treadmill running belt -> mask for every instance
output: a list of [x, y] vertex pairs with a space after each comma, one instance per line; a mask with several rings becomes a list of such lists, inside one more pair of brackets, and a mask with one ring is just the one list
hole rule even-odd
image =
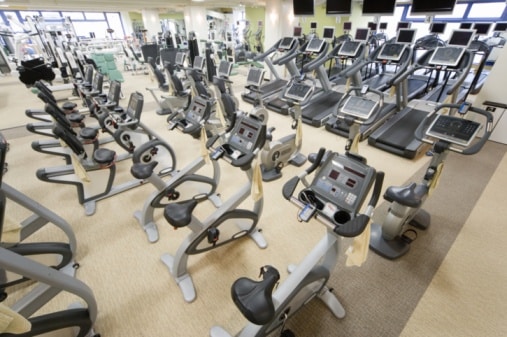
[[[419, 125], [426, 116], [428, 112], [413, 109], [406, 114], [402, 117], [394, 124], [390, 128], [384, 132], [384, 136], [378, 139], [377, 141], [396, 148], [403, 149], [407, 147], [415, 137], [415, 131]], [[394, 132], [390, 132], [394, 127], [396, 128]]]

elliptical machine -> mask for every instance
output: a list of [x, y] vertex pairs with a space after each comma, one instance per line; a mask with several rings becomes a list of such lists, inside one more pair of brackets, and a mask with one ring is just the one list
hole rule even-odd
[[[293, 120], [291, 127], [297, 132], [283, 137], [277, 140], [273, 140], [272, 132], [276, 129], [274, 127], [268, 128], [267, 140], [260, 155], [261, 163], [262, 177], [264, 181], [274, 181], [282, 176], [281, 169], [288, 164], [300, 167], [305, 163], [307, 158], [300, 152], [302, 145], [302, 125], [300, 104], [304, 102], [311, 96], [314, 87], [302, 83], [301, 78], [294, 77], [289, 84], [283, 95], [283, 97], [289, 106], [289, 113]], [[254, 107], [250, 114], [256, 115], [266, 123], [268, 119], [268, 113], [262, 102], [260, 84], [264, 77], [264, 70], [259, 68], [251, 67], [247, 77], [247, 89], [251, 92], [257, 93], [257, 99], [254, 103]]]
[[[187, 268], [189, 256], [206, 252], [219, 247], [248, 235], [261, 248], [267, 247], [267, 243], [257, 226], [263, 207], [262, 182], [258, 177], [260, 175], [251, 164], [264, 144], [266, 137], [266, 127], [263, 121], [249, 115], [238, 116], [232, 130], [223, 138], [220, 146], [214, 145], [222, 136], [217, 135], [209, 139], [207, 143], [211, 160], [215, 161], [222, 159], [234, 167], [240, 168], [245, 174], [247, 178], [247, 182], [240, 186], [234, 194], [204, 220], [200, 220], [194, 214], [194, 209], [201, 203], [209, 199], [207, 194], [199, 194], [187, 200], [171, 203], [164, 207], [164, 217], [174, 228], [189, 227], [191, 231], [178, 248], [175, 255], [165, 254], [161, 257], [162, 262], [167, 265], [172, 276], [179, 286], [186, 302], [191, 302], [195, 299], [196, 295], [192, 279]], [[251, 196], [252, 204], [251, 209], [238, 208]]]
[[[241, 278], [234, 282], [231, 292], [234, 303], [249, 322], [235, 337], [256, 337], [267, 336], [281, 327], [281, 336], [295, 336], [288, 330], [283, 330], [286, 322], [304, 305], [314, 298], [320, 298], [337, 318], [344, 318], [345, 310], [337, 298], [327, 286], [328, 279], [336, 264], [340, 248], [340, 237], [355, 237], [362, 233], [368, 224], [381, 192], [383, 177], [382, 173], [367, 165], [364, 159], [353, 156], [334, 153], [321, 163], [325, 150], [321, 148], [315, 163], [305, 171], [287, 182], [283, 188], [283, 196], [299, 208], [298, 217], [300, 221], [309, 221], [313, 217], [327, 227], [324, 236], [302, 261], [291, 270], [288, 278], [273, 291], [280, 278], [278, 271], [272, 266], [261, 267], [262, 280], [257, 281], [246, 278]], [[230, 337], [233, 336], [219, 326], [214, 326], [210, 332], [210, 337]], [[359, 212], [374, 182], [373, 194], [364, 213]], [[307, 186], [294, 197], [294, 192], [300, 180]], [[306, 182], [306, 177], [318, 168], [311, 183]]]
[[[431, 194], [437, 185], [447, 156], [450, 151], [465, 155], [472, 155], [480, 151], [490, 136], [493, 126], [493, 118], [490, 112], [473, 107], [467, 102], [460, 104], [443, 104], [438, 106], [424, 119], [416, 130], [415, 136], [418, 140], [432, 145], [433, 156], [420, 183], [413, 182], [405, 186], [399, 187], [392, 186], [387, 189], [383, 198], [391, 203], [391, 204], [382, 224], [372, 224], [370, 247], [374, 252], [387, 259], [396, 259], [407, 253], [411, 243], [417, 236], [417, 232], [413, 229], [407, 229], [407, 224], [423, 230], [428, 228], [430, 224], [430, 214], [422, 209], [424, 202]], [[465, 117], [468, 112], [473, 112], [483, 117], [486, 121], [483, 132], [479, 139], [474, 141], [480, 132], [481, 124]], [[458, 116], [445, 114], [445, 110], [457, 110]], [[422, 130], [426, 130], [424, 136]]]

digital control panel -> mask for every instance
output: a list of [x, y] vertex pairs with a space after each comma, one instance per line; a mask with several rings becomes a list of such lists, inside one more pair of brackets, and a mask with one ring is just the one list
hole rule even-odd
[[259, 139], [260, 134], [262, 127], [262, 123], [260, 122], [249, 119], [241, 119], [235, 127], [231, 135], [229, 142], [234, 148], [240, 151], [245, 153], [254, 151]]
[[324, 205], [319, 210], [331, 219], [335, 218], [335, 213], [339, 211], [344, 211], [353, 214], [357, 213], [362, 205], [371, 186], [375, 178], [376, 170], [364, 163], [346, 156], [336, 153], [332, 153], [326, 160], [312, 182], [309, 188], [314, 194], [314, 196]]
[[345, 114], [360, 118], [360, 119], [367, 120], [373, 113], [377, 107], [379, 103], [376, 101], [371, 100], [367, 98], [359, 96], [349, 96], [345, 101], [340, 111]]
[[437, 116], [426, 132], [427, 135], [459, 145], [464, 146], [468, 146], [477, 135], [481, 127], [480, 123], [470, 120], [448, 115], [437, 115]]
[[308, 98], [312, 91], [312, 87], [303, 83], [301, 83], [293, 82], [291, 86], [286, 91], [284, 97], [289, 98], [299, 102], [303, 102], [304, 101]]

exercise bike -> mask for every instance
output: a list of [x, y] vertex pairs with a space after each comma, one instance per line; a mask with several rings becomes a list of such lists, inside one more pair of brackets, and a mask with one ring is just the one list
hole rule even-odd
[[[170, 179], [166, 181], [162, 179], [153, 171], [159, 163], [137, 163], [132, 166], [131, 171], [132, 175], [138, 179], [146, 179], [158, 189], [150, 195], [144, 204], [143, 209], [134, 213], [135, 217], [147, 234], [149, 242], [156, 242], [159, 238], [158, 228], [154, 218], [154, 214], [157, 209], [163, 208], [168, 204], [181, 199], [185, 200], [185, 195], [182, 195], [181, 185], [189, 183], [193, 186], [199, 188], [199, 194], [207, 195], [210, 201], [218, 208], [221, 204], [221, 200], [215, 193], [220, 180], [220, 167], [217, 161], [211, 161], [211, 172], [208, 176], [199, 171], [206, 166], [207, 162], [206, 158], [201, 155], [183, 168], [174, 173]], [[196, 138], [200, 137], [202, 132], [205, 132], [205, 125], [210, 117], [211, 108], [208, 100], [200, 97], [195, 97], [187, 114], [183, 117], [179, 116], [170, 120], [169, 129], [176, 129], [183, 133], [191, 135]], [[204, 184], [205, 189], [201, 188]], [[206, 141], [203, 137], [202, 141]], [[185, 194], [189, 194], [187, 190]]]
[[[267, 247], [267, 243], [257, 226], [263, 208], [262, 181], [257, 181], [257, 175], [252, 163], [265, 142], [266, 132], [266, 127], [264, 123], [253, 116], [245, 115], [238, 117], [231, 131], [224, 136], [217, 135], [209, 139], [207, 143], [211, 160], [216, 161], [221, 159], [244, 172], [248, 180], [243, 184], [211, 214], [206, 219], [201, 220], [194, 215], [194, 208], [210, 198], [205, 194], [199, 194], [190, 199], [168, 204], [164, 210], [164, 217], [170, 225], [176, 228], [189, 227], [191, 232], [180, 245], [175, 255], [165, 254], [161, 257], [162, 262], [168, 267], [171, 275], [180, 287], [185, 301], [192, 302], [196, 297], [192, 279], [187, 268], [188, 256], [200, 254], [219, 247], [241, 238], [248, 236], [261, 248]], [[249, 201], [251, 196], [251, 209], [240, 208], [245, 201]], [[221, 138], [221, 145], [214, 145]], [[252, 186], [255, 193], [252, 193]]]
[[[422, 208], [425, 201], [432, 193], [438, 182], [448, 153], [452, 151], [464, 155], [473, 155], [480, 151], [488, 139], [492, 131], [493, 118], [490, 112], [473, 107], [467, 102], [460, 104], [443, 104], [438, 106], [424, 119], [416, 130], [415, 135], [418, 140], [432, 145], [432, 158], [420, 183], [413, 182], [405, 186], [398, 187], [392, 186], [387, 189], [383, 197], [391, 204], [382, 224], [372, 224], [370, 247], [376, 254], [388, 259], [396, 259], [407, 253], [411, 243], [417, 236], [417, 232], [410, 228], [406, 229], [408, 224], [418, 229], [425, 230], [430, 226], [430, 214]], [[485, 119], [484, 130], [480, 136], [481, 123], [465, 118], [467, 112], [473, 112]], [[448, 115], [444, 112], [449, 109], [457, 111], [457, 115]], [[422, 130], [426, 130], [424, 136]]]
[[[287, 87], [283, 95], [283, 99], [289, 106], [289, 113], [293, 120], [291, 127], [295, 130], [295, 133], [288, 135], [277, 140], [273, 140], [273, 136], [274, 126], [268, 129], [267, 141], [264, 146], [260, 155], [262, 175], [263, 181], [272, 181], [278, 179], [282, 176], [282, 168], [289, 164], [299, 167], [305, 163], [307, 158], [300, 152], [302, 145], [302, 131], [301, 110], [300, 105], [304, 103], [312, 94], [314, 87], [303, 83], [304, 77], [294, 77]], [[257, 94], [253, 109], [250, 113], [263, 119], [266, 124], [268, 120], [268, 113], [262, 102], [262, 92], [260, 88], [261, 83], [264, 77], [264, 70], [256, 67], [251, 67], [248, 74], [246, 87], [249, 91]]]
[[[337, 318], [344, 318], [345, 310], [337, 298], [327, 286], [328, 279], [336, 264], [339, 252], [340, 237], [354, 237], [362, 233], [368, 224], [381, 192], [383, 177], [382, 173], [367, 165], [363, 159], [356, 156], [333, 153], [321, 164], [325, 149], [320, 149], [317, 159], [310, 168], [287, 182], [283, 188], [283, 196], [299, 208], [298, 217], [300, 221], [308, 221], [314, 218], [326, 226], [326, 232], [321, 240], [297, 266], [289, 270], [290, 274], [285, 281], [279, 284], [279, 273], [273, 266], [265, 266], [261, 268], [262, 280], [258, 281], [245, 278], [241, 278], [234, 282], [231, 292], [234, 303], [249, 322], [235, 337], [261, 337], [273, 333], [278, 329], [283, 330], [280, 336], [295, 336], [289, 331], [284, 329], [286, 322], [304, 305], [314, 298], [320, 298]], [[233, 336], [219, 326], [214, 326], [210, 332], [210, 337], [230, 337]], [[363, 213], [359, 212], [373, 184], [373, 192], [367, 208]], [[306, 187], [294, 197], [294, 192], [301, 179]], [[308, 183], [305, 178], [318, 168], [312, 182]], [[278, 283], [277, 289], [273, 290]]]

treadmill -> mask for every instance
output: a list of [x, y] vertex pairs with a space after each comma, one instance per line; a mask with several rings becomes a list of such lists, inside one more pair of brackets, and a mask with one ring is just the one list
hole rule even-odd
[[[253, 61], [263, 61], [268, 67], [271, 73], [274, 77], [274, 79], [263, 85], [259, 88], [260, 90], [261, 99], [263, 100], [268, 97], [281, 91], [287, 85], [288, 81], [280, 77], [274, 65], [285, 65], [290, 73], [291, 77], [299, 75], [299, 72], [292, 58], [287, 58], [286, 56], [291, 55], [296, 52], [299, 46], [298, 39], [293, 37], [285, 37], [281, 39], [267, 51], [255, 57]], [[248, 103], [254, 104], [257, 99], [258, 99], [259, 93], [248, 90], [240, 95], [243, 100]], [[273, 61], [269, 56], [276, 52], [282, 53], [284, 54]]]
[[418, 70], [423, 69], [436, 72], [443, 76], [443, 83], [440, 84], [421, 100], [412, 100], [405, 108], [390, 119], [368, 137], [369, 145], [406, 158], [412, 159], [418, 156], [422, 151], [422, 142], [416, 139], [414, 133], [421, 122], [435, 107], [441, 101], [451, 98], [451, 103], [456, 103], [459, 89], [462, 85], [472, 65], [473, 55], [467, 48], [475, 34], [473, 30], [459, 30], [454, 30], [447, 46], [427, 51], [418, 59], [416, 63], [394, 81], [395, 85], [405, 80], [409, 75]]
[[[356, 68], [351, 68], [349, 72], [358, 72], [374, 63], [384, 70], [384, 71], [363, 82], [366, 87], [376, 90], [385, 91], [390, 88], [390, 82], [394, 80], [398, 74], [404, 73], [407, 69], [411, 62], [412, 56], [412, 50], [411, 46], [415, 37], [416, 29], [399, 29], [395, 42], [386, 42], [381, 47], [377, 48], [372, 56], [357, 65]], [[368, 137], [371, 133], [379, 127], [401, 107], [401, 102], [398, 98], [395, 104], [392, 102], [383, 104], [373, 120], [366, 123], [362, 124], [359, 130], [359, 140], [362, 141]], [[333, 133], [347, 138], [349, 134], [349, 126], [338, 106], [332, 117], [327, 121], [325, 126], [326, 130]], [[385, 71], [387, 67], [394, 67], [396, 72]], [[397, 89], [400, 90], [400, 84]], [[362, 85], [357, 86], [362, 88]]]
[[[302, 107], [302, 121], [308, 124], [316, 127], [320, 127], [324, 125], [336, 110], [336, 106], [344, 94], [334, 90], [333, 89], [323, 64], [337, 55], [340, 57], [349, 57], [355, 59], [355, 63], [350, 67], [356, 69], [355, 65], [362, 60], [357, 57], [363, 53], [364, 55], [365, 44], [369, 35], [369, 28], [364, 29], [357, 29], [353, 40], [343, 42], [342, 44], [337, 46], [324, 58], [315, 60], [307, 64], [304, 68], [305, 72], [310, 72], [315, 70], [322, 85], [323, 93], [312, 99], [306, 106]], [[361, 79], [358, 67], [356, 72], [347, 72], [354, 86], [360, 85]]]
[[[324, 39], [314, 38], [307, 43], [307, 44], [303, 46], [295, 53], [287, 56], [287, 60], [291, 62], [295, 60], [296, 57], [304, 53], [309, 56], [316, 56], [316, 58], [303, 66], [301, 70], [301, 74], [305, 74], [315, 69], [311, 67], [311, 66], [325, 58], [329, 45]], [[267, 109], [282, 114], [287, 115], [289, 112], [289, 105], [283, 97], [283, 93], [279, 93], [279, 94], [269, 97], [264, 100], [264, 104]], [[311, 100], [306, 105], [310, 104], [314, 97], [321, 95], [324, 89], [315, 88], [313, 92]], [[318, 69], [318, 75], [319, 77], [323, 71], [323, 75], [327, 77], [322, 66], [322, 69]], [[299, 71], [295, 77], [300, 77]]]

